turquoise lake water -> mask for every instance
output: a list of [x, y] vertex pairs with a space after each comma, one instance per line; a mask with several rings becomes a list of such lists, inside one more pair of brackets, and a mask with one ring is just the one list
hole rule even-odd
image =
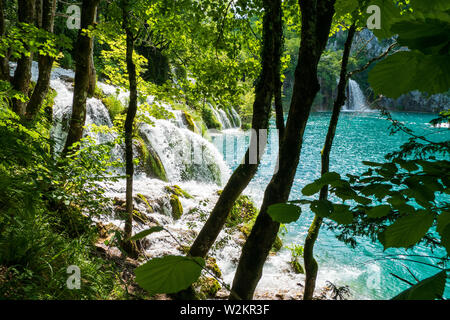
[[[336, 239], [334, 234], [323, 227], [315, 247], [315, 256], [319, 263], [319, 278], [328, 279], [337, 285], [348, 285], [354, 299], [389, 299], [409, 286], [392, 276], [390, 272], [414, 282], [414, 280], [405, 267], [406, 265], [418, 279], [423, 279], [437, 273], [437, 269], [418, 263], [404, 260], [411, 259], [433, 264], [432, 258], [426, 256], [431, 254], [426, 247], [417, 247], [413, 251], [390, 249], [385, 252], [379, 243], [373, 243], [367, 239], [360, 239], [360, 243], [356, 249], [352, 249]], [[361, 161], [383, 161], [385, 154], [396, 149], [409, 138], [405, 133], [389, 134], [389, 122], [377, 112], [363, 113], [345, 112], [341, 114], [331, 155], [330, 170], [338, 172], [342, 175], [362, 173], [366, 169]], [[305, 134], [300, 160], [291, 194], [291, 199], [300, 199], [302, 187], [320, 177], [320, 154], [328, 127], [330, 113], [313, 113], [310, 117]], [[257, 174], [246, 191], [251, 194], [256, 201], [260, 203], [266, 186], [271, 178], [275, 167], [277, 148], [277, 136], [274, 123], [272, 120], [268, 149], [263, 159]], [[225, 131], [224, 136], [213, 137], [213, 142], [222, 153], [229, 166], [234, 170], [242, 158], [248, 144], [248, 135], [238, 130]], [[432, 114], [406, 113], [393, 113], [393, 117], [402, 122], [417, 133], [426, 134], [429, 139], [436, 140], [450, 139], [450, 130], [446, 128], [433, 128], [428, 122], [437, 116]], [[298, 221], [287, 226], [288, 232], [283, 238], [285, 246], [302, 245], [313, 216], [309, 210], [304, 208], [302, 215]], [[447, 283], [446, 296], [450, 298], [450, 284]], [[420, 257], [410, 257], [406, 255], [420, 255]], [[235, 143], [243, 139], [245, 143]]]

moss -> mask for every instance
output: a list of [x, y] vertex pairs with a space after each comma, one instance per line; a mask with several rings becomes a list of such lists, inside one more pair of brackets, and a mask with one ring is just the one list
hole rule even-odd
[[212, 257], [208, 257], [206, 261], [206, 268], [212, 272], [215, 276], [220, 277], [222, 276], [222, 273], [220, 269], [217, 264], [216, 259]]
[[126, 109], [124, 105], [114, 96], [112, 95], [108, 95], [110, 96], [103, 97], [101, 100], [107, 109], [110, 115], [112, 122], [119, 115], [124, 113]]
[[253, 220], [256, 216], [258, 212], [257, 208], [253, 202], [248, 196], [244, 195], [240, 195], [236, 201], [227, 219], [226, 226], [230, 228], [234, 227], [238, 225], [247, 223]]
[[305, 273], [303, 268], [300, 263], [299, 263], [297, 259], [293, 260], [290, 263], [295, 273], [299, 274], [303, 274]]
[[150, 205], [146, 197], [143, 195], [139, 193], [137, 195], [138, 199], [142, 200], [146, 205], [149, 211], [153, 213], [154, 211], [153, 207]]
[[183, 197], [189, 199], [193, 199], [193, 197], [192, 196], [177, 185], [172, 185], [174, 186], [166, 186], [165, 189], [166, 191], [179, 197]]
[[209, 298], [213, 298], [221, 288], [221, 287], [218, 281], [214, 278], [201, 276], [194, 284], [194, 287], [198, 288], [197, 289], [197, 296], [198, 298], [203, 300]]
[[187, 126], [190, 131], [197, 133], [199, 133], [194, 121], [193, 116], [192, 118], [191, 114], [186, 111], [183, 112], [183, 113], [185, 121], [187, 122]]
[[222, 129], [222, 125], [221, 124], [216, 117], [213, 112], [211, 108], [207, 105], [205, 105], [202, 110], [202, 118], [207, 127], [211, 129], [216, 129], [220, 130]]
[[178, 196], [174, 194], [172, 194], [170, 198], [170, 202], [172, 209], [172, 216], [174, 220], [176, 220], [180, 219], [183, 213], [183, 208], [180, 201]]
[[148, 176], [162, 180], [167, 182], [168, 180], [166, 172], [161, 160], [156, 152], [153, 148], [148, 146], [140, 136], [136, 137], [137, 145], [137, 149], [139, 156], [140, 161], [139, 163], [138, 170], [145, 172]]
[[140, 223], [145, 224], [149, 223], [149, 220], [147, 216], [139, 211], [135, 210], [133, 210], [133, 220]]

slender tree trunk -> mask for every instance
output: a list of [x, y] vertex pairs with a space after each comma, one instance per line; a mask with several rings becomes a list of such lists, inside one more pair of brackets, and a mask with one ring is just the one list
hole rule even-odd
[[127, 69], [129, 77], [129, 82], [130, 98], [124, 127], [125, 135], [126, 178], [126, 208], [127, 216], [124, 229], [124, 239], [123, 246], [125, 251], [131, 256], [136, 257], [136, 251], [131, 240], [132, 232], [133, 210], [133, 177], [134, 173], [133, 154], [133, 125], [137, 110], [137, 80], [136, 67], [133, 61], [134, 41], [134, 36], [129, 25], [128, 8], [128, 1], [124, 1], [122, 10], [123, 12], [123, 23], [126, 34], [126, 57]]
[[94, 24], [96, 13], [96, 9], [100, 0], [83, 0], [81, 14], [81, 27], [78, 33], [78, 37], [74, 55], [76, 68], [72, 112], [68, 134], [63, 153], [66, 154], [71, 146], [75, 143], [81, 140], [83, 133], [83, 127], [85, 123], [86, 115], [86, 103], [89, 85], [90, 69], [90, 58], [93, 48], [93, 43], [91, 37], [82, 32], [83, 29], [87, 29]]
[[221, 194], [216, 204], [207, 221], [191, 247], [189, 255], [199, 257], [205, 257], [222, 229], [231, 210], [237, 198], [247, 186], [257, 171], [260, 160], [264, 152], [267, 141], [267, 137], [263, 134], [259, 134], [261, 129], [263, 130], [268, 128], [272, 98], [275, 90], [274, 75], [279, 68], [281, 52], [282, 32], [281, 0], [270, 1], [265, 0], [264, 5], [265, 11], [263, 32], [262, 69], [255, 91], [255, 100], [253, 106], [253, 111], [252, 128], [257, 132], [251, 136], [250, 146], [246, 153], [244, 160], [233, 173]]
[[[27, 118], [30, 120], [34, 118], [39, 111], [43, 101], [48, 92], [52, 67], [54, 62], [54, 58], [47, 55], [39, 55], [38, 61], [39, 71], [39, 75], [37, 83], [27, 107]], [[50, 33], [53, 33], [54, 22], [57, 0], [43, 0], [41, 11], [42, 11], [41, 28]]]
[[[8, 52], [5, 53], [5, 57], [0, 57], [0, 80], [10, 81], [9, 65]], [[3, 7], [3, 0], [0, 0], [0, 38], [2, 38], [6, 36], [5, 11]]]
[[[31, 70], [33, 55], [30, 51], [28, 56], [24, 55], [18, 60], [17, 65], [12, 82], [13, 88], [17, 91], [28, 97], [31, 79]], [[22, 23], [34, 24], [35, 20], [35, 0], [18, 0], [18, 21]], [[12, 99], [12, 107], [14, 112], [21, 116], [25, 116], [27, 103], [17, 99]], [[25, 43], [25, 49], [29, 46]]]
[[[345, 90], [348, 78], [347, 75], [347, 66], [351, 48], [356, 28], [354, 23], [349, 30], [343, 53], [337, 96], [335, 100], [327, 134], [321, 156], [321, 174], [323, 175], [329, 171], [329, 159], [332, 146], [341, 109], [345, 102], [346, 98]], [[317, 239], [323, 219], [316, 215], [308, 231], [304, 246], [304, 260], [306, 280], [305, 278], [304, 300], [312, 300], [317, 277], [318, 265], [313, 254], [314, 245]], [[326, 200], [328, 197], [328, 184], [321, 189], [319, 197], [320, 200]]]
[[300, 4], [302, 21], [301, 42], [299, 52], [299, 63], [296, 68], [293, 94], [287, 123], [279, 157], [279, 169], [272, 178], [265, 191], [261, 208], [250, 235], [244, 245], [233, 283], [230, 299], [252, 299], [254, 291], [262, 274], [262, 268], [279, 230], [279, 223], [272, 220], [267, 212], [268, 207], [274, 204], [287, 202], [299, 160], [302, 143], [302, 139], [313, 101], [319, 89], [319, 85], [317, 77], [317, 66], [321, 55], [325, 47], [328, 37], [334, 12], [334, 0], [301, 0]]
[[[281, 150], [282, 141], [284, 136], [285, 128], [284, 119], [284, 115], [282, 101], [282, 86], [281, 75], [280, 73], [281, 71], [279, 67], [277, 72], [276, 70], [275, 79], [276, 86], [275, 89], [275, 102], [276, 122], [276, 126], [278, 130], [279, 144], [279, 150]], [[278, 66], [281, 67], [280, 63]]]
[[[96, 71], [94, 61], [94, 36], [93, 38], [92, 36], [91, 41], [92, 48], [89, 61], [89, 77], [88, 96], [90, 97], [94, 96], [96, 85]], [[97, 16], [97, 9], [95, 15]]]

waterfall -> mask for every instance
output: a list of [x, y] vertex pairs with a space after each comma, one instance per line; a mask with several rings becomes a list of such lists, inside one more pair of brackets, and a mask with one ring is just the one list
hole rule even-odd
[[343, 107], [343, 111], [366, 111], [368, 108], [366, 100], [364, 95], [357, 82], [351, 79], [350, 78], [347, 88], [347, 99], [344, 106]]
[[241, 124], [241, 120], [238, 114], [234, 108], [232, 106], [230, 109], [230, 115], [227, 114], [223, 109], [217, 108], [217, 109], [213, 106], [210, 104], [208, 104], [213, 113], [216, 118], [221, 124], [223, 129], [240, 128]]
[[[169, 106], [161, 103], [159, 104], [175, 114], [175, 119], [163, 120], [152, 118], [154, 126], [144, 123], [140, 124], [139, 131], [150, 144], [147, 148], [155, 150], [165, 169], [169, 180], [173, 182], [194, 180], [204, 182], [210, 182], [221, 184], [225, 182], [229, 174], [229, 170], [220, 153], [215, 146], [198, 134], [188, 130], [184, 122], [184, 115], [182, 111], [175, 111]], [[69, 70], [55, 68], [52, 72], [50, 85], [57, 93], [54, 101], [53, 112], [54, 123], [50, 133], [55, 142], [55, 151], [60, 152], [64, 145], [66, 138], [72, 111], [73, 89], [71, 83], [75, 74]], [[114, 141], [118, 134], [109, 132], [94, 132], [88, 127], [91, 125], [111, 127], [113, 126], [108, 110], [100, 99], [93, 98], [87, 99], [86, 120], [84, 135], [93, 138], [98, 144]], [[118, 99], [125, 103], [128, 98], [129, 93], [98, 81], [98, 87], [103, 90], [103, 94], [118, 94]], [[113, 151], [113, 158], [123, 161], [124, 157], [124, 147], [117, 144]], [[33, 78], [37, 79], [38, 70], [37, 63], [33, 63]], [[157, 103], [153, 97], [148, 97], [147, 102], [152, 103]]]
[[231, 114], [234, 120], [234, 125], [236, 128], [240, 128], [241, 126], [241, 119], [236, 110], [232, 107], [231, 108]]

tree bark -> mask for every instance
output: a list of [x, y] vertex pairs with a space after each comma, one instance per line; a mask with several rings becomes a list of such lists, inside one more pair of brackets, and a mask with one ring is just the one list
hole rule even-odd
[[126, 206], [127, 218], [125, 222], [123, 248], [131, 257], [136, 257], [136, 251], [131, 240], [132, 232], [133, 210], [133, 177], [134, 173], [133, 152], [133, 125], [137, 110], [137, 80], [136, 67], [133, 61], [134, 41], [134, 36], [129, 24], [128, 9], [128, 1], [124, 1], [122, 10], [123, 16], [123, 23], [126, 34], [126, 57], [127, 69], [129, 77], [129, 83], [130, 99], [124, 126], [125, 136], [126, 177]]
[[[267, 136], [259, 134], [260, 130], [268, 128], [272, 99], [275, 88], [274, 76], [279, 68], [281, 54], [282, 30], [282, 23], [281, 0], [270, 1], [266, 0], [264, 2], [265, 13], [263, 24], [262, 70], [255, 91], [255, 100], [253, 106], [253, 111], [252, 128], [257, 132], [251, 136], [250, 146], [247, 150], [244, 160], [233, 173], [221, 194], [216, 204], [207, 221], [191, 247], [188, 255], [199, 257], [205, 257], [222, 229], [231, 210], [237, 198], [247, 186], [257, 171], [260, 160], [264, 152], [267, 141]], [[253, 153], [257, 151], [256, 157]]]
[[[0, 57], [0, 80], [10, 81], [9, 64], [8, 53], [7, 51], [5, 57]], [[0, 38], [2, 38], [6, 36], [5, 11], [3, 7], [3, 0], [0, 0]]]
[[317, 66], [327, 41], [333, 15], [335, 0], [303, 0], [299, 2], [301, 10], [302, 27], [299, 54], [299, 62], [296, 68], [295, 75], [294, 89], [286, 127], [279, 157], [279, 169], [272, 178], [265, 191], [262, 206], [251, 232], [243, 248], [233, 283], [230, 299], [252, 299], [254, 291], [262, 274], [262, 268], [279, 230], [279, 223], [272, 220], [267, 212], [268, 207], [274, 204], [287, 202], [299, 161], [302, 139], [313, 101], [319, 89], [319, 85], [317, 77]]
[[[17, 65], [12, 82], [13, 88], [27, 97], [29, 92], [31, 80], [31, 67], [32, 65], [33, 55], [30, 51], [28, 56], [24, 55], [18, 60]], [[22, 23], [34, 24], [35, 20], [35, 0], [18, 0], [18, 21]], [[25, 116], [27, 102], [23, 102], [17, 99], [12, 99], [12, 110], [22, 117]], [[28, 44], [24, 43], [25, 48], [28, 48]]]
[[[39, 77], [27, 107], [27, 118], [30, 120], [34, 118], [39, 111], [43, 101], [48, 92], [52, 67], [55, 59], [47, 55], [39, 55], [38, 61], [39, 73]], [[41, 28], [50, 33], [53, 33], [54, 22], [57, 0], [43, 0], [42, 8]]]
[[[327, 134], [321, 156], [321, 174], [323, 175], [329, 171], [329, 159], [332, 146], [335, 135], [341, 108], [344, 105], [346, 98], [345, 90], [347, 85], [347, 67], [351, 48], [356, 29], [355, 23], [349, 29], [344, 49], [342, 60], [336, 100], [335, 100]], [[313, 254], [314, 245], [317, 239], [323, 219], [316, 215], [308, 231], [304, 246], [304, 256], [305, 274], [306, 276], [303, 300], [312, 300], [317, 277], [318, 265]], [[321, 189], [319, 196], [319, 200], [326, 200], [328, 197], [328, 184]]]
[[83, 128], [86, 117], [86, 103], [89, 85], [90, 71], [90, 58], [93, 48], [93, 43], [91, 38], [82, 31], [83, 29], [87, 29], [94, 24], [96, 13], [96, 9], [100, 0], [83, 0], [82, 4], [80, 29], [78, 33], [78, 37], [74, 53], [76, 70], [75, 77], [75, 83], [73, 99], [72, 114], [67, 139], [64, 147], [63, 154], [67, 154], [71, 146], [75, 143], [81, 140], [83, 133]]

